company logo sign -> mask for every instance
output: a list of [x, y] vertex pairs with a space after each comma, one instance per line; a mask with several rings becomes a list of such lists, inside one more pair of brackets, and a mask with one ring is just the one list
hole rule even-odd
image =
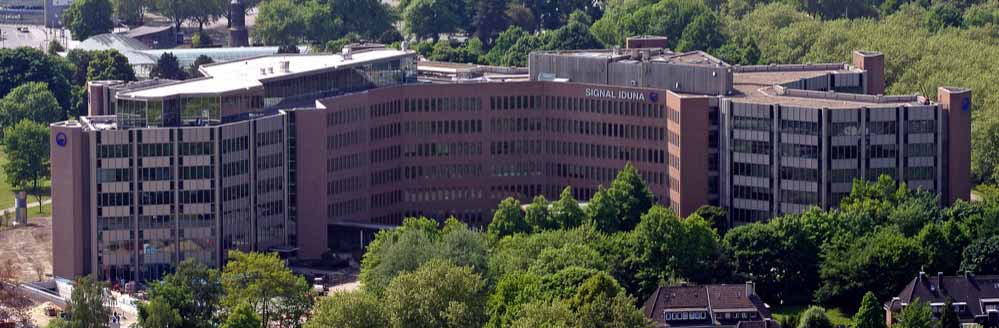
[[648, 98], [650, 102], [658, 102], [659, 98], [659, 94], [656, 92], [650, 92]]
[[56, 136], [56, 144], [60, 147], [65, 147], [67, 143], [68, 139], [65, 133], [62, 132], [58, 132]]
[[645, 94], [641, 92], [631, 91], [614, 91], [606, 89], [600, 89], [587, 88], [585, 91], [585, 97], [607, 98], [625, 100], [629, 100], [642, 101], [646, 100]]
[[967, 111], [966, 112], [970, 110], [971, 104], [970, 98], [964, 98], [963, 100], [962, 107], [963, 111]]

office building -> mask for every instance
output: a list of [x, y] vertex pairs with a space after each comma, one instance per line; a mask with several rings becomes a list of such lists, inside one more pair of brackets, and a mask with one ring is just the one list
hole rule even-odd
[[583, 201], [611, 182], [620, 168], [630, 161], [648, 183], [658, 202], [685, 216], [704, 204], [726, 207], [732, 224], [764, 220], [811, 206], [832, 207], [848, 192], [852, 179], [889, 175], [912, 186], [940, 193], [944, 204], [969, 197], [970, 90], [940, 87], [937, 103], [922, 96], [884, 96], [884, 57], [879, 53], [855, 52], [852, 64], [733, 66], [702, 52], [676, 53], [660, 48], [540, 52], [532, 54], [528, 70], [417, 61], [415, 52], [383, 49], [348, 50], [344, 54], [268, 56], [203, 66], [204, 78], [178, 82], [121, 85], [108, 82], [92, 84], [91, 116], [52, 125], [55, 275], [69, 277], [90, 273], [112, 280], [155, 280], [187, 257], [220, 266], [228, 249], [279, 251], [292, 258], [315, 259], [329, 249], [359, 243], [357, 233], [340, 233], [346, 229], [376, 229], [400, 224], [404, 216], [455, 217], [473, 226], [487, 226], [498, 201], [510, 196], [526, 201], [539, 194], [554, 200], [567, 184]]

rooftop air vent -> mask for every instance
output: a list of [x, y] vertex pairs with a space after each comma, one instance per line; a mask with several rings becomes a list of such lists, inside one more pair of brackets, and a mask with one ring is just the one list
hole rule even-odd
[[342, 50], [342, 56], [344, 60], [351, 60], [352, 58], [352, 51], [350, 47], [343, 47]]
[[285, 73], [290, 73], [290, 62], [285, 60], [286, 61], [281, 61], [279, 62], [279, 66], [280, 72]]

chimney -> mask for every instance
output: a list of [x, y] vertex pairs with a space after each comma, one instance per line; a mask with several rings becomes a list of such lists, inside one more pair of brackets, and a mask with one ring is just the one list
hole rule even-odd
[[942, 291], [944, 289], [943, 280], [943, 272], [938, 272], [936, 277], [938, 289]]
[[746, 295], [747, 297], [751, 296], [755, 294], [755, 283], [751, 281], [747, 281], [746, 284]]
[[342, 48], [342, 56], [344, 60], [351, 60], [352, 58], [352, 51], [350, 47], [348, 46]]
[[772, 319], [770, 318], [764, 318], [764, 328], [771, 328], [772, 326]]
[[407, 51], [409, 45], [407, 41], [402, 41], [400, 45], [400, 50], [403, 51]]

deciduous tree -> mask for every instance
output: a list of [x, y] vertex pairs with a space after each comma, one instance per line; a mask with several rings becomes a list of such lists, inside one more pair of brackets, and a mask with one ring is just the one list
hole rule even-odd
[[104, 328], [109, 327], [112, 313], [111, 309], [108, 305], [110, 295], [107, 289], [108, 287], [106, 283], [98, 281], [89, 276], [76, 279], [67, 308], [69, 316], [68, 327], [77, 328]]
[[480, 327], [485, 321], [485, 286], [480, 275], [473, 272], [471, 268], [456, 266], [444, 260], [434, 260], [424, 264], [416, 271], [402, 274], [393, 279], [386, 290], [383, 302], [389, 313], [390, 321], [394, 327]]
[[40, 207], [42, 200], [38, 188], [39, 181], [50, 177], [49, 162], [49, 131], [48, 126], [25, 119], [15, 125], [4, 130], [3, 141], [4, 150], [8, 158], [2, 167], [8, 183], [18, 188], [26, 188], [30, 186], [33, 192], [37, 197]]
[[74, 40], [84, 40], [95, 35], [112, 32], [113, 24], [111, 17], [113, 10], [109, 0], [81, 0], [73, 2], [64, 12], [62, 16], [62, 21], [64, 26], [69, 29]]
[[0, 127], [10, 127], [21, 121], [26, 119], [35, 122], [46, 124], [65, 119], [65, 113], [58, 103], [54, 95], [50, 92], [46, 83], [42, 82], [29, 82], [14, 89], [0, 100]]
[[[225, 291], [225, 295], [221, 303], [230, 313], [229, 322], [233, 313], [238, 313], [240, 307], [248, 306], [256, 311], [262, 323], [278, 322], [283, 318], [301, 318], [305, 313], [302, 308], [307, 310], [308, 306], [298, 306], [304, 302], [311, 302], [310, 298], [302, 296], [310, 292], [309, 287], [303, 278], [292, 273], [275, 254], [255, 253], [245, 253], [238, 251], [230, 251], [227, 263], [222, 273], [221, 281]], [[296, 311], [288, 312], [289, 308]]]
[[323, 299], [316, 305], [313, 315], [306, 324], [304, 328], [374, 328], [389, 327], [388, 315], [385, 310], [383, 304], [376, 298], [370, 294], [360, 291], [344, 292], [335, 293]]
[[127, 58], [116, 50], [103, 50], [92, 52], [87, 71], [87, 81], [104, 80], [136, 81], [136, 77], [133, 69], [130, 65]]

